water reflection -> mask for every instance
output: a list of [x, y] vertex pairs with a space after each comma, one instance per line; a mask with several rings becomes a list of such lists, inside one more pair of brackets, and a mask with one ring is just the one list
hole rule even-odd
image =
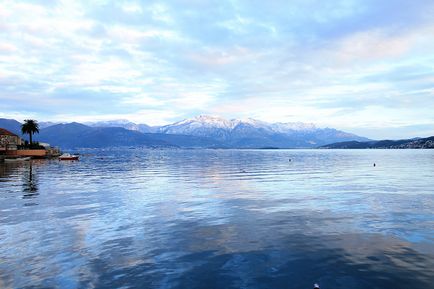
[[20, 169], [21, 168], [22, 168], [24, 163], [17, 162], [17, 163], [12, 162], [10, 163], [0, 163], [0, 182], [10, 182], [14, 175], [15, 176]]
[[[205, 250], [190, 251], [183, 247], [169, 247], [170, 250], [155, 250], [150, 253], [154, 258], [147, 256], [135, 257], [136, 260], [130, 263], [113, 263], [110, 253], [114, 253], [118, 258], [123, 258], [115, 252], [106, 252], [89, 261], [91, 280], [82, 280], [81, 286], [87, 287], [91, 284], [99, 288], [127, 287], [138, 288], [311, 288], [313, 280], [320, 282], [323, 288], [429, 288], [433, 279], [433, 270], [424, 266], [420, 268], [409, 266], [396, 266], [396, 262], [409, 260], [428, 265], [434, 265], [429, 259], [417, 252], [394, 240], [382, 240], [388, 247], [366, 255], [355, 256], [350, 252], [357, 251], [359, 245], [372, 247], [378, 239], [385, 239], [380, 236], [341, 236], [341, 242], [347, 245], [346, 249], [329, 247], [324, 243], [328, 238], [324, 236], [315, 239], [305, 235], [288, 235], [278, 245], [271, 241], [265, 242], [270, 247], [256, 250], [244, 250], [242, 244], [228, 252], [220, 252], [218, 247], [209, 247]], [[119, 240], [118, 247], [131, 248], [131, 240]], [[185, 240], [185, 226], [182, 230], [181, 240], [194, 245], [202, 240]], [[207, 228], [210, 234], [222, 232], [223, 228]], [[193, 228], [198, 224], [190, 224], [189, 228]], [[390, 245], [394, 246], [392, 250], [388, 249]], [[168, 254], [171, 250], [176, 250], [174, 253]], [[129, 249], [123, 249], [127, 253]], [[356, 256], [359, 260], [353, 260]]]
[[0, 164], [0, 188], [1, 188], [7, 191], [12, 190], [17, 187], [20, 182], [21, 184], [23, 196], [22, 194], [22, 199], [29, 199], [34, 198], [39, 195], [38, 192], [38, 178], [36, 172], [35, 174], [34, 165], [39, 166], [44, 165], [43, 161], [34, 160], [30, 161], [11, 163], [6, 163]]
[[28, 166], [26, 166], [26, 168], [27, 172], [24, 172], [23, 181], [23, 199], [30, 199], [36, 197], [38, 194], [38, 189], [37, 178], [33, 171], [33, 167], [32, 162], [29, 162]]
[[[434, 153], [393, 151], [384, 153], [360, 151], [347, 152], [313, 151], [234, 151], [142, 150], [112, 151], [94, 151], [76, 163], [47, 162], [18, 167], [1, 176], [0, 229], [0, 257], [0, 287], [23, 288], [295, 288], [311, 288], [315, 281], [323, 288], [430, 288], [434, 282], [433, 195]], [[22, 207], [27, 201], [38, 199], [39, 206]], [[421, 174], [411, 174], [414, 162], [418, 164]], [[36, 193], [38, 197], [21, 198], [25, 194]]]

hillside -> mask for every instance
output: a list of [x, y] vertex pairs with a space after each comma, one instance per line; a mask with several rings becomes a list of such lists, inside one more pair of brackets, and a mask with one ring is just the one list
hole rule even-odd
[[154, 139], [148, 135], [143, 134], [139, 132], [116, 127], [96, 128], [77, 123], [71, 123], [67, 124], [60, 124], [51, 126], [40, 130], [40, 134], [35, 137], [35, 139], [41, 142], [46, 142], [52, 145], [64, 148], [74, 148], [78, 147], [95, 148], [107, 147], [126, 146], [168, 147], [173, 147], [174, 145], [168, 143], [163, 140]]
[[19, 136], [22, 136], [21, 131], [21, 123], [13, 119], [10, 119], [0, 118], [0, 128], [3, 128]]
[[323, 146], [320, 148], [335, 149], [434, 149], [434, 136], [431, 137], [414, 139], [392, 140], [382, 140], [378, 141], [358, 142], [358, 141], [340, 142], [334, 143]]

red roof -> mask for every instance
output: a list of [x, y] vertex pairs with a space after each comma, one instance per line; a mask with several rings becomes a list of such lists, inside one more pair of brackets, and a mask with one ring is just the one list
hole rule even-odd
[[14, 134], [13, 133], [5, 129], [1, 128], [0, 129], [0, 135], [5, 135], [14, 136], [18, 136]]

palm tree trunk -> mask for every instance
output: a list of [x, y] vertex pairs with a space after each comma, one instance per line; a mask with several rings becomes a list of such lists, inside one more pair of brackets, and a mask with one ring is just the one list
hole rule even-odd
[[30, 145], [32, 145], [32, 133], [29, 133], [30, 141]]

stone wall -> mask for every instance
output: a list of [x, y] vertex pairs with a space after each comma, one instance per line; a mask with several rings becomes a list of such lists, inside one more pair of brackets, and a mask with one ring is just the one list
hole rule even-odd
[[6, 135], [0, 135], [0, 148], [5, 149], [16, 149], [16, 146], [21, 144], [20, 138], [16, 136]]

